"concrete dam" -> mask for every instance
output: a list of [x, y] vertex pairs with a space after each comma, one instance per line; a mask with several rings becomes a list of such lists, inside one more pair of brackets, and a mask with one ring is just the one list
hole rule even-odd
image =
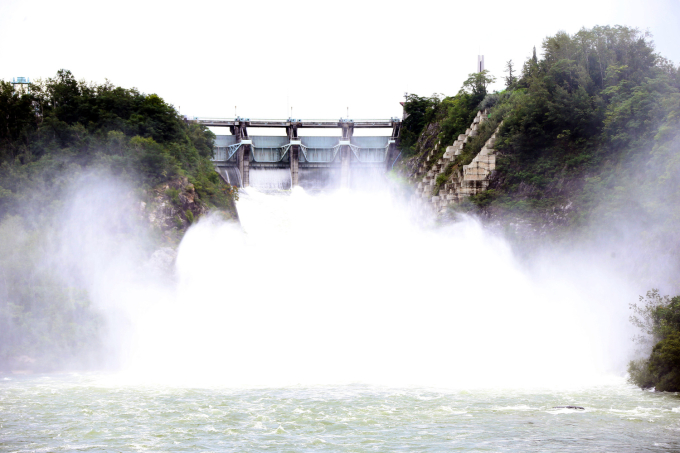
[[[378, 179], [391, 167], [398, 156], [397, 147], [401, 129], [401, 119], [395, 118], [384, 120], [304, 120], [291, 118], [284, 120], [254, 120], [239, 117], [231, 119], [217, 119], [197, 118], [192, 121], [214, 128], [228, 128], [230, 134], [217, 134], [213, 162], [219, 174], [230, 184], [240, 187], [254, 186], [264, 189], [288, 189], [297, 186], [312, 190], [352, 187]], [[341, 132], [339, 136], [302, 136], [299, 131], [306, 129], [327, 129]], [[279, 130], [286, 135], [248, 135], [249, 128], [270, 128]], [[391, 129], [390, 135], [354, 135], [355, 129]]]

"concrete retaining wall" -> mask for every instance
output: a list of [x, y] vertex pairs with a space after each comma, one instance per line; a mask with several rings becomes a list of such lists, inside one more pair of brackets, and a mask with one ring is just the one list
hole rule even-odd
[[459, 135], [452, 145], [447, 147], [443, 157], [434, 162], [434, 156], [437, 152], [439, 143], [428, 154], [424, 163], [420, 166], [416, 175], [417, 184], [415, 193], [412, 198], [412, 204], [424, 214], [429, 213], [437, 215], [445, 210], [448, 205], [462, 201], [466, 197], [479, 193], [488, 187], [490, 174], [496, 167], [495, 142], [501, 123], [479, 152], [468, 165], [464, 165], [462, 170], [456, 170], [441, 188], [438, 195], [434, 197], [433, 192], [437, 177], [445, 172], [447, 165], [460, 155], [470, 138], [478, 135], [480, 126], [487, 120], [489, 111], [486, 109], [478, 112], [471, 125], [464, 134]]

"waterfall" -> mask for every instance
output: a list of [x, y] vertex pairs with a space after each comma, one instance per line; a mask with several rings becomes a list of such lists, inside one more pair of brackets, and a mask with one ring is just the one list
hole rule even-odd
[[289, 169], [271, 168], [251, 168], [249, 173], [250, 181], [250, 186], [256, 189], [264, 191], [281, 190], [287, 190], [291, 188], [291, 177]]
[[[230, 385], [274, 385], [366, 382], [380, 384], [454, 386], [514, 386], [595, 382], [610, 369], [622, 370], [630, 344], [627, 302], [632, 291], [625, 281], [594, 262], [561, 256], [554, 257], [531, 271], [517, 261], [508, 242], [485, 229], [472, 218], [435, 230], [412, 223], [407, 210], [385, 191], [338, 190], [311, 194], [300, 187], [281, 193], [265, 193], [253, 188], [242, 193], [238, 202], [240, 226], [211, 217], [203, 218], [184, 235], [176, 262], [177, 286], [165, 298], [140, 292], [136, 308], [151, 300], [155, 305], [138, 311], [135, 318], [137, 344], [128, 369], [136, 375], [159, 379], [180, 379], [190, 382], [212, 381]], [[289, 181], [287, 170], [256, 170], [255, 187], [285, 188]]]

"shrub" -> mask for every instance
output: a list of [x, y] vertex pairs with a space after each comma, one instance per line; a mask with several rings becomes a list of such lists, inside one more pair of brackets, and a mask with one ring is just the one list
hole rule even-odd
[[628, 381], [632, 384], [636, 385], [644, 389], [654, 387], [655, 380], [649, 369], [649, 359], [637, 359], [629, 362], [628, 369], [629, 376]]
[[628, 369], [630, 382], [643, 388], [655, 387], [657, 391], [680, 391], [680, 296], [673, 297], [661, 296], [658, 290], [654, 289], [647, 292], [646, 296], [640, 298], [640, 307], [636, 304], [630, 304], [634, 314], [631, 318], [631, 322], [643, 331], [643, 335], [635, 338], [637, 342], [647, 346], [650, 342], [656, 343], [653, 347], [649, 359], [643, 359], [630, 362]]
[[673, 332], [654, 346], [649, 362], [649, 370], [653, 377], [658, 391], [669, 391], [673, 392], [680, 391], [680, 332]]
[[481, 101], [477, 108], [477, 110], [482, 110], [494, 107], [498, 102], [500, 98], [500, 94], [498, 93], [489, 93], [491, 94], [487, 94], [485, 98]]
[[184, 224], [182, 220], [178, 214], [174, 219], [176, 228], [180, 230], [184, 227]]
[[168, 196], [173, 204], [178, 205], [180, 204], [179, 194], [179, 190], [174, 188], [168, 188], [165, 192], [166, 196]]

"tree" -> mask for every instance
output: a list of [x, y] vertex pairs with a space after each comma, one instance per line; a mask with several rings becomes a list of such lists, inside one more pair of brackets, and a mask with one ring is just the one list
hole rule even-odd
[[680, 391], [680, 296], [671, 297], [667, 296], [661, 296], [658, 290], [654, 289], [647, 292], [646, 296], [640, 298], [640, 306], [631, 303], [631, 308], [634, 312], [630, 319], [633, 324], [642, 330], [643, 335], [636, 337], [636, 341], [644, 346], [654, 344], [651, 354], [648, 359], [633, 361], [629, 364], [629, 381], [643, 388], [655, 387], [659, 391]]
[[680, 390], [680, 332], [677, 331], [670, 334], [654, 346], [649, 362], [649, 368], [650, 374], [655, 378], [655, 387], [657, 391], [668, 391], [675, 392]]
[[506, 88], [510, 88], [517, 80], [516, 76], [514, 76], [514, 66], [512, 60], [510, 60], [506, 62], [506, 68], [505, 72], [509, 75], [505, 78]]
[[[676, 303], [680, 302], [680, 297], [676, 297], [672, 299], [668, 295], [662, 296], [658, 289], [652, 289], [643, 296], [639, 296], [639, 304], [630, 304], [630, 308], [634, 313], [630, 318], [631, 323], [641, 330], [644, 334], [636, 337], [637, 342], [643, 344], [648, 341], [655, 343], [659, 341], [669, 334], [668, 326], [664, 316], [667, 311], [667, 307], [671, 307], [674, 301]], [[680, 320], [676, 320], [677, 325], [669, 327], [680, 330]]]
[[[217, 207], [223, 212], [234, 212], [233, 203], [238, 192], [221, 180], [211, 161], [215, 135], [203, 125], [185, 123], [173, 107], [158, 96], [114, 86], [109, 82], [99, 85], [78, 81], [68, 70], [61, 70], [51, 79], [33, 81], [28, 92], [18, 93], [9, 82], [0, 80], [0, 373], [19, 365], [17, 357], [25, 355], [35, 359], [34, 370], [50, 370], [66, 366], [70, 363], [96, 363], [96, 357], [101, 355], [101, 337], [103, 325], [99, 313], [90, 304], [87, 292], [75, 282], [62, 277], [70, 272], [59, 270], [54, 257], [61, 253], [53, 242], [55, 228], [63, 218], [64, 203], [75, 183], [89, 173], [115, 177], [131, 187], [141, 199], [153, 199], [170, 184], [181, 184], [203, 207]], [[123, 235], [133, 230], [131, 220], [139, 215], [134, 199], [130, 196], [130, 207], [113, 230]], [[182, 209], [181, 214], [189, 223], [196, 221], [194, 211]], [[173, 238], [159, 235], [156, 240], [160, 243]]]
[[424, 128], [435, 119], [436, 113], [441, 101], [440, 96], [434, 94], [430, 97], [423, 97], [413, 94], [409, 94], [403, 106], [406, 117], [403, 122], [401, 134], [401, 147], [403, 152], [407, 155], [414, 151], [414, 146]]
[[13, 85], [8, 82], [0, 81], [0, 160], [7, 159], [14, 159], [21, 144], [20, 139], [25, 136], [35, 123], [35, 117], [30, 94], [15, 92]]
[[487, 95], [487, 87], [497, 79], [494, 76], [490, 75], [488, 70], [484, 70], [480, 72], [469, 74], [468, 79], [463, 84], [462, 90], [471, 94], [476, 98], [479, 98], [478, 103]]

